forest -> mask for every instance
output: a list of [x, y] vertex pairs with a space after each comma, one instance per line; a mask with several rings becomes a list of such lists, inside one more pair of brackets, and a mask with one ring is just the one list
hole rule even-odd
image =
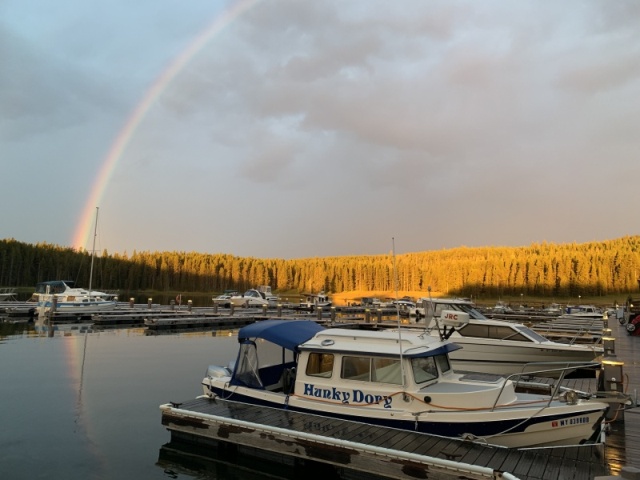
[[134, 252], [130, 255], [95, 251], [92, 269], [91, 262], [92, 252], [44, 243], [30, 244], [10, 239], [0, 240], [0, 287], [34, 287], [36, 283], [49, 280], [72, 280], [79, 286], [88, 287], [91, 278], [93, 288], [106, 290], [215, 293], [230, 289], [242, 291], [261, 285], [270, 285], [274, 291], [317, 292], [321, 290], [332, 293], [351, 291], [425, 291], [429, 288], [446, 295], [479, 296], [521, 295], [547, 297], [603, 296], [637, 291], [639, 287], [638, 272], [640, 268], [640, 236], [628, 236], [618, 239], [577, 244], [537, 243], [521, 247], [464, 247], [412, 253], [375, 255], [290, 259], [266, 259], [194, 252]]

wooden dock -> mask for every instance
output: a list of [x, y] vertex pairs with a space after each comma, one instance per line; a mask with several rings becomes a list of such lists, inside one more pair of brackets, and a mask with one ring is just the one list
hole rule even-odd
[[313, 461], [376, 475], [383, 478], [477, 479], [514, 478], [532, 480], [556, 478], [575, 479], [583, 478], [588, 479], [608, 474], [601, 445], [595, 445], [517, 450], [360, 423], [266, 407], [257, 407], [241, 403], [201, 397], [191, 401], [162, 407], [162, 423], [172, 432], [172, 443], [189, 443], [217, 447], [221, 443], [230, 445], [288, 455], [307, 461]]

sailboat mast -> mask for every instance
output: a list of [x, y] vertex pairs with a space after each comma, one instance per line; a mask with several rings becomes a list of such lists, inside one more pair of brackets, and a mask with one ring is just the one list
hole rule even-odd
[[88, 288], [90, 301], [91, 301], [92, 287], [93, 266], [94, 262], [95, 250], [95, 245], [97, 233], [97, 229], [98, 217], [99, 207], [96, 207], [96, 212], [94, 229], [94, 233], [92, 249], [91, 262], [90, 269], [89, 284]]

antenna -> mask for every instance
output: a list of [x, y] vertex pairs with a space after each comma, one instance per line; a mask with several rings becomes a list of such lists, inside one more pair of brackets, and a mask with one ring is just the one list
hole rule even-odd
[[400, 356], [400, 362], [402, 381], [402, 385], [403, 391], [406, 387], [406, 383], [404, 366], [403, 357], [402, 340], [400, 318], [399, 312], [398, 297], [397, 272], [396, 268], [395, 247], [395, 240], [392, 236], [392, 249], [393, 269], [394, 283], [396, 298], [397, 321], [398, 327], [399, 350]]
[[[439, 334], [440, 340], [443, 341], [444, 337], [441, 329], [439, 323], [437, 315], [435, 313], [435, 307], [434, 307], [431, 295], [431, 286], [428, 286], [429, 302], [431, 307], [430, 309], [432, 316], [432, 320], [434, 320]], [[426, 301], [424, 302], [425, 316], [425, 324], [426, 322], [426, 316], [427, 310]]]

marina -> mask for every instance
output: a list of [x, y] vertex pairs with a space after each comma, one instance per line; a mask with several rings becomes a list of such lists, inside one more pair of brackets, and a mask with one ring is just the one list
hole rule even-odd
[[[462, 473], [467, 478], [511, 478], [534, 479], [559, 478], [591, 478], [620, 473], [635, 468], [637, 434], [639, 417], [636, 409], [625, 410], [624, 406], [616, 407], [607, 422], [607, 441], [598, 444], [551, 448], [505, 449], [471, 442], [396, 430], [333, 419], [323, 416], [304, 421], [305, 416], [292, 411], [260, 408], [219, 398], [211, 400], [202, 397], [182, 404], [167, 404], [162, 406], [163, 423], [172, 433], [172, 443], [204, 443], [216, 447], [241, 449], [256, 449], [289, 454], [299, 459], [319, 461], [341, 468], [349, 467], [361, 472], [375, 473], [387, 478], [458, 478]], [[632, 348], [628, 337], [624, 337], [613, 352], [610, 348], [607, 362], [621, 367], [624, 357], [633, 357]], [[637, 403], [637, 380], [635, 359], [630, 359], [632, 372], [624, 371], [625, 380], [614, 385], [614, 389], [634, 392], [633, 406]], [[594, 392], [597, 388], [595, 379], [567, 380], [567, 386], [578, 391]], [[173, 453], [181, 447], [170, 446]], [[618, 325], [616, 329], [624, 333], [624, 329]], [[380, 445], [385, 445], [383, 452], [379, 450]], [[456, 465], [449, 463], [454, 458]]]
[[[85, 322], [57, 321], [55, 330], [37, 330], [33, 341], [27, 337], [18, 341], [74, 344], [76, 352], [85, 352], [86, 360], [77, 360], [83, 403], [94, 397], [89, 392], [96, 387], [96, 359], [102, 357], [101, 364], [111, 364], [118, 370], [117, 384], [133, 385], [140, 376], [155, 382], [156, 402], [148, 398], [134, 409], [148, 423], [135, 428], [149, 431], [144, 442], [158, 445], [153, 463], [159, 472], [176, 472], [187, 478], [246, 478], [239, 474], [251, 466], [261, 465], [255, 477], [270, 471], [268, 478], [291, 478], [291, 474], [311, 468], [327, 473], [327, 478], [419, 478], [427, 472], [430, 478], [553, 478], [592, 478], [608, 474], [619, 474], [623, 467], [639, 468], [637, 443], [640, 436], [640, 419], [636, 408], [621, 410], [607, 420], [606, 440], [604, 444], [517, 450], [410, 432], [389, 433], [388, 428], [376, 426], [369, 430], [345, 420], [326, 418], [323, 414], [300, 430], [302, 418], [309, 415], [290, 411], [280, 411], [267, 415], [267, 409], [247, 411], [229, 402], [197, 398], [202, 365], [233, 358], [237, 343], [234, 331], [246, 324], [276, 317], [280, 312], [284, 318], [303, 318], [323, 324], [342, 324], [343, 328], [375, 328], [389, 320], [376, 311], [371, 312], [342, 311], [332, 316], [332, 311], [304, 312], [261, 308], [237, 309], [231, 314], [230, 309], [205, 307], [134, 305], [123, 304], [113, 311], [97, 313]], [[628, 394], [637, 402], [638, 376], [633, 337], [616, 320], [603, 323], [602, 337], [616, 339], [606, 350], [611, 362], [624, 362], [623, 380], [616, 383], [615, 388]], [[116, 367], [114, 362], [123, 344], [137, 345], [145, 336], [152, 342], [135, 354], [119, 354], [128, 361], [127, 366]], [[564, 379], [565, 384], [576, 391], [595, 392], [598, 387], [594, 378]], [[96, 321], [100, 315], [142, 320], [133, 327], [123, 323], [100, 327]], [[176, 374], [156, 376], [152, 371], [175, 371], [177, 355], [170, 355], [171, 348], [180, 344], [187, 349], [179, 355], [182, 374]], [[149, 329], [151, 318], [158, 324], [175, 325], [162, 335]], [[25, 464], [8, 461], [10, 471], [29, 473]], [[129, 402], [120, 400], [117, 407], [119, 419], [130, 418], [122, 409], [129, 408]], [[31, 323], [5, 323], [5, 328], [31, 330]], [[96, 409], [85, 407], [79, 417], [95, 418]], [[158, 354], [149, 356], [148, 347], [157, 343]], [[119, 422], [112, 414], [103, 419]], [[11, 478], [34, 478], [25, 474]], [[91, 431], [92, 442], [100, 443]], [[179, 329], [182, 320], [189, 326]], [[149, 366], [141, 371], [136, 364]], [[538, 379], [552, 384], [554, 379]], [[155, 359], [152, 367], [146, 357]], [[199, 322], [218, 322], [199, 326]], [[131, 371], [122, 377], [123, 368]], [[158, 418], [158, 404], [163, 406]]]

